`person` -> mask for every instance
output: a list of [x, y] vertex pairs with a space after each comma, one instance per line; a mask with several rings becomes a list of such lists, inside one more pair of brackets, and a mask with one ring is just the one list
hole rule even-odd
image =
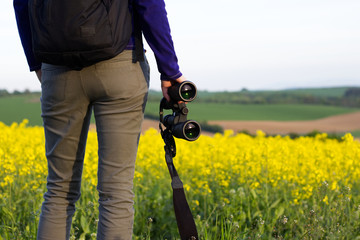
[[[47, 190], [44, 195], [38, 228], [37, 239], [44, 240], [69, 239], [72, 219], [75, 211], [75, 203], [79, 199], [81, 180], [87, 135], [92, 111], [95, 117], [98, 140], [98, 169], [99, 219], [97, 233], [97, 239], [115, 239], [128, 240], [132, 238], [134, 216], [133, 203], [133, 181], [138, 143], [149, 84], [149, 67], [146, 59], [133, 63], [134, 37], [130, 39], [126, 49], [113, 58], [101, 61], [79, 70], [73, 70], [67, 66], [55, 65], [39, 61], [34, 55], [31, 30], [29, 21], [28, 0], [13, 0], [18, 29], [21, 41], [30, 70], [35, 72], [41, 84], [41, 105], [45, 139], [46, 154], [48, 165]], [[164, 96], [169, 102], [168, 88], [177, 83], [185, 81], [185, 77], [180, 72], [167, 17], [164, 0], [129, 0], [129, 11], [135, 7], [138, 11], [144, 36], [155, 55], [159, 72], [161, 73], [161, 88]]]

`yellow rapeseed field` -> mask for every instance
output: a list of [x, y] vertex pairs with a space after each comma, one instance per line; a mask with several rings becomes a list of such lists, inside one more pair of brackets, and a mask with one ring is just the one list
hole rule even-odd
[[[332, 203], [340, 209], [343, 199], [347, 199], [351, 204], [349, 212], [360, 212], [359, 197], [360, 161], [360, 143], [354, 140], [350, 134], [346, 134], [341, 141], [329, 139], [325, 133], [310, 137], [300, 137], [296, 139], [280, 136], [268, 137], [260, 130], [255, 137], [244, 134], [234, 134], [231, 130], [212, 136], [202, 136], [193, 143], [176, 139], [177, 155], [174, 159], [174, 163], [184, 183], [184, 187], [201, 235], [205, 239], [240, 239], [245, 236], [253, 236], [265, 239], [276, 236], [290, 236], [297, 238], [310, 235], [323, 237], [324, 232], [331, 232], [321, 225], [311, 230], [298, 222], [309, 217], [310, 211], [318, 211], [318, 217], [328, 205], [327, 218], [333, 217], [337, 214]], [[41, 203], [41, 199], [46, 187], [47, 166], [44, 149], [44, 135], [42, 127], [28, 127], [25, 119], [21, 124], [6, 125], [0, 122], [0, 194], [1, 218], [0, 235], [5, 239], [15, 232], [25, 235], [30, 232], [30, 237], [36, 230], [37, 210]], [[140, 139], [135, 178], [136, 207], [135, 235], [140, 239], [156, 235], [161, 227], [163, 236], [174, 236], [178, 233], [165, 233], [166, 222], [160, 226], [149, 223], [148, 218], [157, 218], [157, 224], [161, 222], [162, 215], [157, 216], [156, 209], [165, 203], [168, 209], [166, 218], [171, 217], [171, 197], [170, 179], [164, 159], [163, 142], [158, 132], [151, 128]], [[97, 141], [95, 132], [89, 132], [83, 175], [83, 195], [89, 196], [85, 204], [91, 202], [96, 205]], [[23, 226], [15, 223], [17, 212], [33, 211], [35, 226], [23, 222]], [[31, 192], [24, 203], [15, 197], [24, 198], [23, 192]], [[73, 236], [79, 235], [79, 228], [85, 229], [83, 223], [79, 223], [78, 232], [72, 231]], [[358, 236], [360, 230], [351, 228], [352, 236]], [[94, 236], [95, 226], [88, 231], [89, 236]], [[29, 208], [29, 201], [35, 201], [34, 207]], [[172, 226], [170, 232], [177, 228]], [[16, 205], [16, 201], [23, 205]], [[268, 227], [261, 227], [262, 223]], [[280, 232], [278, 224], [282, 226]], [[330, 211], [335, 211], [333, 216]]]

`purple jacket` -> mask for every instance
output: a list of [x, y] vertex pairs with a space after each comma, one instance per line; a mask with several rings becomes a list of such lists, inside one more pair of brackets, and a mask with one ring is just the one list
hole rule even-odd
[[[155, 55], [156, 60], [159, 72], [161, 73], [161, 80], [174, 80], [178, 78], [182, 75], [179, 69], [178, 63], [173, 44], [166, 12], [164, 0], [129, 0], [130, 4], [136, 5], [141, 19], [143, 28], [142, 30], [145, 38]], [[41, 68], [41, 62], [37, 61], [33, 53], [32, 48], [31, 32], [28, 11], [28, 0], [13, 0], [18, 29], [22, 44], [30, 70], [31, 71], [37, 70]], [[133, 49], [133, 40], [131, 39], [126, 49]]]

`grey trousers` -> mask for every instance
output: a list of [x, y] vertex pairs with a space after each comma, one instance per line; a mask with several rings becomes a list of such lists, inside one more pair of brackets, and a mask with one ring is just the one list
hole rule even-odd
[[81, 179], [87, 136], [92, 109], [95, 117], [99, 148], [98, 153], [98, 184], [97, 188], [99, 195], [99, 219], [97, 235], [97, 239], [115, 240], [130, 240], [132, 236], [134, 215], [133, 204], [134, 194], [132, 190], [136, 156], [138, 143], [149, 84], [149, 67], [146, 61], [140, 63], [132, 64], [132, 51], [126, 50], [114, 58], [104, 61], [78, 71], [71, 70], [66, 67], [43, 64], [42, 69], [42, 91], [41, 102], [46, 144], [46, 154], [48, 166], [47, 191], [44, 195], [38, 230], [37, 239], [42, 240], [58, 240], [69, 239], [72, 217], [75, 211], [75, 204], [80, 196]]

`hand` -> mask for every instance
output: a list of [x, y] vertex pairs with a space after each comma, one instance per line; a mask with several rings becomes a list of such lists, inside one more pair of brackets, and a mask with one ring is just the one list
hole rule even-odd
[[187, 80], [186, 79], [184, 76], [179, 77], [178, 79], [174, 80], [162, 80], [161, 83], [162, 92], [165, 99], [169, 102], [170, 102], [170, 97], [168, 93], [168, 89], [172, 86], [178, 83], [180, 83]]
[[35, 71], [38, 79], [40, 82], [41, 84], [41, 79], [42, 73], [41, 69], [39, 69]]

